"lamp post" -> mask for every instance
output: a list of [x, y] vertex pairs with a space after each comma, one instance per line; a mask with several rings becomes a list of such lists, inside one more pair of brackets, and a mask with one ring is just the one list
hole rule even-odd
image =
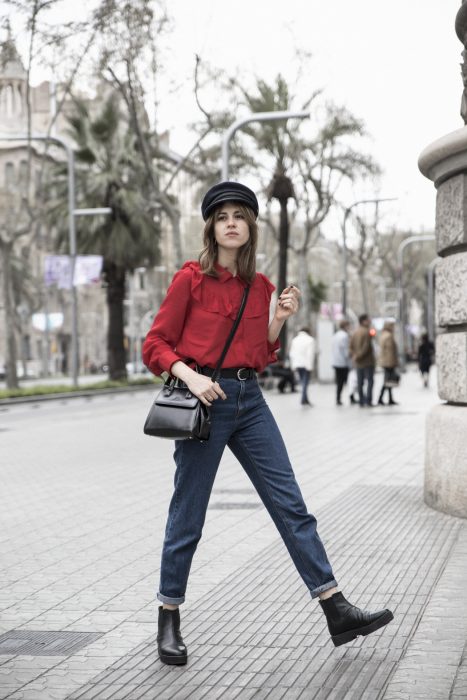
[[405, 239], [399, 244], [397, 252], [397, 282], [399, 305], [399, 337], [400, 345], [399, 349], [401, 364], [401, 368], [405, 369], [405, 343], [404, 320], [404, 305], [403, 282], [403, 255], [406, 248], [415, 243], [435, 240], [435, 236], [433, 234], [412, 235]]
[[347, 220], [353, 208], [359, 205], [373, 203], [377, 205], [382, 202], [394, 201], [398, 198], [374, 198], [370, 199], [364, 199], [353, 202], [352, 204], [345, 209], [342, 227], [342, 232], [343, 236], [342, 243], [342, 313], [345, 318], [347, 310], [347, 249], [346, 228]]
[[243, 118], [238, 119], [230, 125], [223, 136], [222, 145], [222, 181], [228, 180], [229, 176], [229, 148], [230, 140], [238, 129], [248, 123], [255, 121], [269, 121], [286, 120], [291, 118], [304, 119], [310, 116], [309, 112], [301, 111], [297, 112], [287, 111], [273, 111], [271, 112], [261, 112], [253, 113]]
[[75, 188], [74, 155], [73, 151], [69, 146], [66, 141], [57, 136], [43, 135], [38, 134], [30, 135], [5, 135], [1, 134], [0, 140], [9, 141], [48, 141], [59, 145], [65, 150], [67, 161], [68, 195], [68, 219], [69, 241], [69, 252], [71, 260], [71, 285], [72, 307], [71, 347], [72, 363], [72, 376], [73, 386], [78, 386], [78, 309], [76, 288], [73, 283], [76, 258], [76, 237], [75, 216], [80, 215], [109, 214], [112, 210], [106, 207], [91, 209], [75, 209]]

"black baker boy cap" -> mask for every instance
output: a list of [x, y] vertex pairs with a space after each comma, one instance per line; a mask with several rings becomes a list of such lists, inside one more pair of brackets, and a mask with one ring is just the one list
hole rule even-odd
[[241, 183], [232, 181], [225, 181], [215, 185], [207, 191], [202, 201], [201, 208], [203, 218], [205, 222], [209, 216], [221, 203], [228, 202], [236, 202], [247, 206], [253, 210], [255, 217], [258, 217], [259, 207], [257, 197], [251, 189]]

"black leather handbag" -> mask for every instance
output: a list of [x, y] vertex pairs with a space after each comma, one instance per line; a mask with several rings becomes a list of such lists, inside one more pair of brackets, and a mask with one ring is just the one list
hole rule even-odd
[[[209, 407], [202, 403], [199, 398], [193, 395], [188, 388], [180, 379], [169, 376], [160, 392], [156, 396], [145, 422], [143, 430], [145, 434], [152, 436], [178, 440], [193, 439], [204, 441], [209, 439], [211, 424], [210, 412]], [[244, 291], [239, 311], [236, 318], [211, 378], [213, 382], [217, 381], [221, 367], [239, 324], [248, 298], [250, 288], [248, 285]]]

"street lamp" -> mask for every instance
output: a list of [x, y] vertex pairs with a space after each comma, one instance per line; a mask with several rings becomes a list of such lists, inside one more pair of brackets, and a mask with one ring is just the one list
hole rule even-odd
[[406, 238], [399, 244], [397, 252], [397, 282], [399, 305], [399, 334], [400, 346], [399, 350], [401, 361], [401, 367], [405, 368], [405, 344], [404, 321], [404, 309], [403, 278], [403, 253], [408, 246], [419, 242], [435, 240], [435, 235], [431, 234], [423, 234], [421, 235], [413, 235]]
[[73, 386], [78, 386], [78, 312], [76, 288], [73, 283], [74, 273], [76, 258], [76, 239], [75, 216], [80, 215], [108, 214], [112, 212], [111, 208], [104, 207], [92, 209], [75, 209], [75, 188], [74, 155], [73, 151], [65, 141], [59, 137], [55, 136], [35, 134], [33, 135], [4, 135], [0, 134], [0, 140], [9, 141], [49, 141], [57, 144], [65, 150], [67, 161], [68, 193], [68, 217], [69, 239], [69, 252], [71, 260], [71, 275], [72, 315], [71, 344], [72, 366], [72, 376]]
[[269, 121], [286, 120], [291, 118], [304, 119], [310, 117], [310, 113], [303, 111], [296, 112], [288, 111], [274, 111], [270, 112], [259, 112], [250, 114], [246, 117], [238, 119], [230, 125], [223, 136], [222, 147], [222, 181], [229, 180], [229, 146], [231, 138], [238, 129], [248, 123], [255, 121]]
[[342, 313], [345, 318], [347, 310], [347, 254], [346, 231], [347, 220], [353, 208], [359, 205], [364, 204], [373, 203], [377, 205], [381, 202], [395, 201], [398, 198], [373, 198], [371, 199], [365, 199], [356, 201], [346, 208], [344, 212], [344, 216], [342, 228], [343, 237], [342, 254]]

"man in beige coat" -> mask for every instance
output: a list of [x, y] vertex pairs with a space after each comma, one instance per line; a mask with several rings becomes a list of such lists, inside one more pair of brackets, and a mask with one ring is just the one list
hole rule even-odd
[[[370, 330], [371, 320], [367, 314], [362, 314], [359, 318], [359, 327], [354, 333], [351, 338], [349, 347], [352, 360], [356, 368], [358, 385], [359, 401], [360, 407], [372, 406], [373, 383], [374, 379], [375, 361], [372, 338], [370, 334]], [[364, 393], [364, 385], [366, 382], [366, 390]]]

